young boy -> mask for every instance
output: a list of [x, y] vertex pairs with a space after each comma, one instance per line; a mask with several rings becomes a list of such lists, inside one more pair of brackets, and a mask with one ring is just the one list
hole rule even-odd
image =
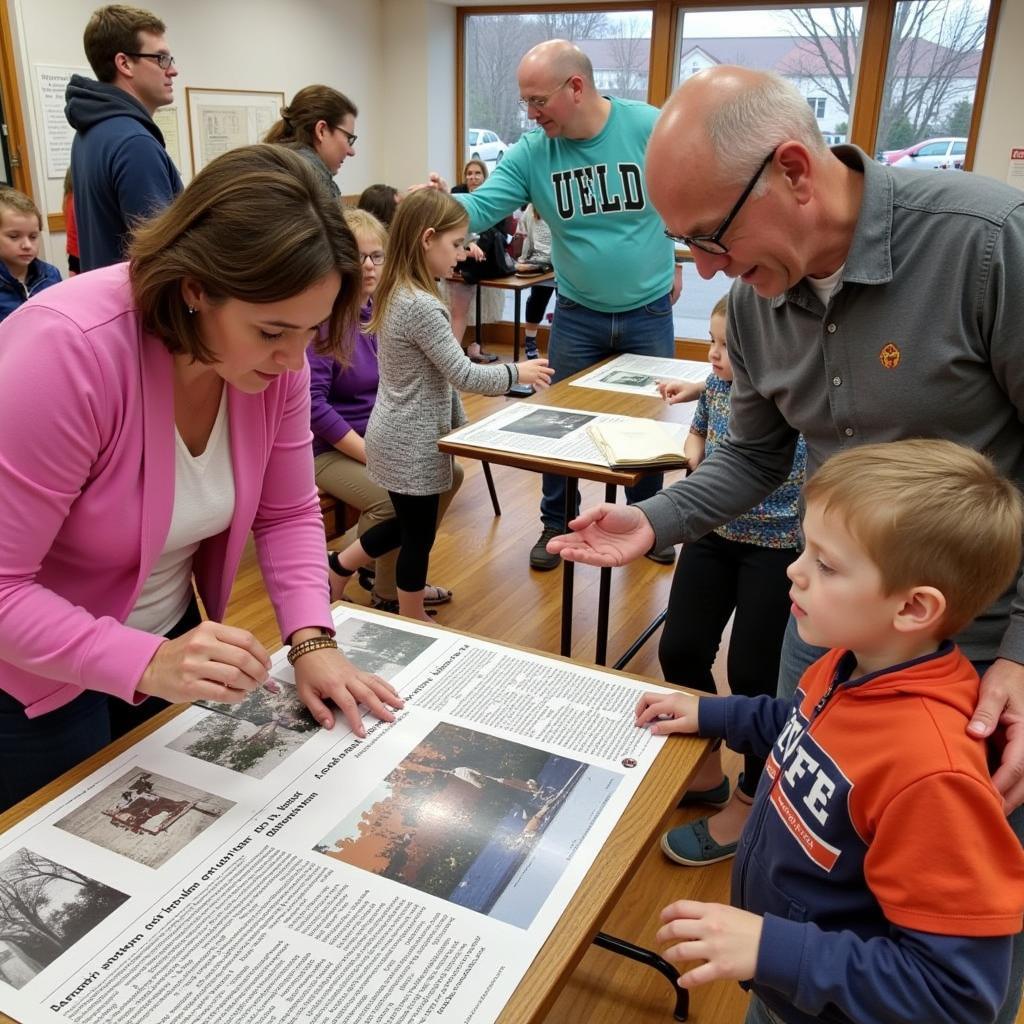
[[0, 189], [0, 322], [35, 293], [60, 281], [62, 276], [56, 267], [37, 258], [41, 228], [41, 214], [29, 196], [13, 189]]
[[724, 977], [748, 982], [753, 992], [747, 1024], [828, 1022], [992, 1022], [1008, 985], [1011, 936], [1021, 929], [1024, 900], [1024, 852], [1006, 822], [1000, 798], [989, 778], [984, 745], [966, 733], [979, 688], [977, 673], [948, 638], [988, 606], [1019, 572], [1023, 518], [1020, 493], [982, 455], [946, 441], [914, 440], [859, 447], [832, 457], [805, 486], [805, 549], [789, 569], [794, 614], [803, 640], [833, 649], [806, 672], [793, 699], [644, 694], [637, 707], [637, 723], [658, 732], [724, 737], [730, 748], [769, 758], [733, 867], [732, 907], [681, 900], [664, 909], [658, 938], [672, 962], [704, 960], [680, 979], [687, 988]]

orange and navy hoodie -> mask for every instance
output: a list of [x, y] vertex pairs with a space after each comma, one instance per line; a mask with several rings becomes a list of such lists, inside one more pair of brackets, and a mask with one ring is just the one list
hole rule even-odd
[[756, 971], [748, 986], [787, 1024], [815, 1021], [943, 1024], [992, 1022], [1007, 992], [1012, 935], [1021, 930], [1024, 907], [1024, 851], [1008, 825], [987, 768], [985, 745], [965, 732], [977, 699], [979, 681], [971, 663], [948, 641], [932, 654], [852, 680], [854, 654], [834, 649], [807, 670], [793, 699], [731, 697], [700, 700], [699, 734], [724, 738], [731, 750], [768, 758], [749, 821], [740, 840], [732, 877], [732, 903], [764, 917]]

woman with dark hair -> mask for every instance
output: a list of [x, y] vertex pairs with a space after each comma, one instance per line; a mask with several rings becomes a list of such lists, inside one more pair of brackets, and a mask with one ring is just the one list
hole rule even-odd
[[291, 103], [281, 109], [281, 117], [270, 129], [265, 138], [266, 143], [289, 145], [313, 167], [323, 187], [331, 198], [338, 199], [341, 194], [334, 177], [347, 157], [355, 155], [355, 120], [359, 111], [349, 98], [332, 88], [324, 85], [311, 85], [300, 90], [293, 98]]
[[360, 195], [357, 204], [358, 208], [374, 216], [385, 228], [389, 227], [394, 217], [397, 206], [401, 199], [399, 191], [395, 187], [385, 184], [379, 183], [367, 187]]
[[[268, 653], [250, 632], [220, 623], [249, 531], [296, 675], [297, 693], [325, 729], [335, 724], [329, 698], [358, 735], [363, 735], [357, 700], [386, 721], [402, 702], [387, 683], [350, 665], [333, 642], [323, 535], [309, 449], [309, 374], [304, 352], [312, 339], [339, 355], [356, 322], [361, 282], [358, 252], [337, 203], [326, 198], [305, 162], [282, 147], [259, 145], [229, 151], [204, 168], [171, 206], [136, 230], [128, 262], [82, 274], [31, 299], [0, 326], [0, 658], [0, 806], [7, 807], [90, 755], [165, 704], [200, 699], [236, 703], [268, 680]], [[201, 622], [196, 591], [209, 618]]]
[[[476, 285], [448, 282], [448, 296], [454, 335], [461, 345], [469, 319], [472, 303], [476, 293]], [[452, 193], [469, 193], [475, 191], [488, 177], [487, 165], [481, 160], [474, 158], [465, 163], [462, 175], [462, 182], [451, 189]], [[485, 323], [500, 319], [504, 308], [504, 297], [502, 292], [487, 288], [481, 297], [481, 318]], [[468, 356], [474, 363], [492, 363], [499, 359], [495, 353], [483, 351], [479, 343], [475, 340], [464, 348]], [[468, 259], [485, 260], [485, 254], [476, 244], [469, 244], [468, 248]]]

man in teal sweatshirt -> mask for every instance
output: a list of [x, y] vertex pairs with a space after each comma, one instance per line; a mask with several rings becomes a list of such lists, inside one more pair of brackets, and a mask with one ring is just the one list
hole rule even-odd
[[[537, 125], [508, 150], [486, 181], [472, 193], [454, 196], [467, 207], [473, 232], [490, 226], [530, 201], [552, 229], [552, 262], [557, 276], [558, 298], [547, 354], [558, 381], [612, 355], [634, 353], [672, 358], [674, 351], [672, 307], [681, 289], [681, 269], [674, 266], [673, 245], [664, 235], [664, 222], [647, 198], [644, 180], [644, 153], [659, 110], [645, 103], [601, 96], [595, 87], [591, 62], [577, 46], [563, 40], [550, 40], [530, 49], [518, 67], [520, 102]], [[530, 566], [541, 571], [557, 567], [559, 558], [546, 552], [547, 540], [565, 530], [565, 479], [545, 473], [541, 509], [543, 532], [530, 553]], [[662, 475], [651, 475], [626, 493], [630, 503], [652, 496], [662, 487]], [[674, 547], [667, 545], [649, 556], [668, 565], [674, 560]]]

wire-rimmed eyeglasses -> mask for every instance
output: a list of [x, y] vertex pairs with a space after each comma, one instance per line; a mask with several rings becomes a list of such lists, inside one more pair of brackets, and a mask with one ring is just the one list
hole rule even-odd
[[713, 255], [726, 255], [729, 251], [728, 247], [721, 242], [722, 237], [752, 192], [762, 174], [774, 157], [776, 151], [774, 148], [762, 162], [755, 173], [726, 217], [714, 231], [708, 234], [690, 236], [675, 234], [666, 229], [664, 234], [674, 241]]

